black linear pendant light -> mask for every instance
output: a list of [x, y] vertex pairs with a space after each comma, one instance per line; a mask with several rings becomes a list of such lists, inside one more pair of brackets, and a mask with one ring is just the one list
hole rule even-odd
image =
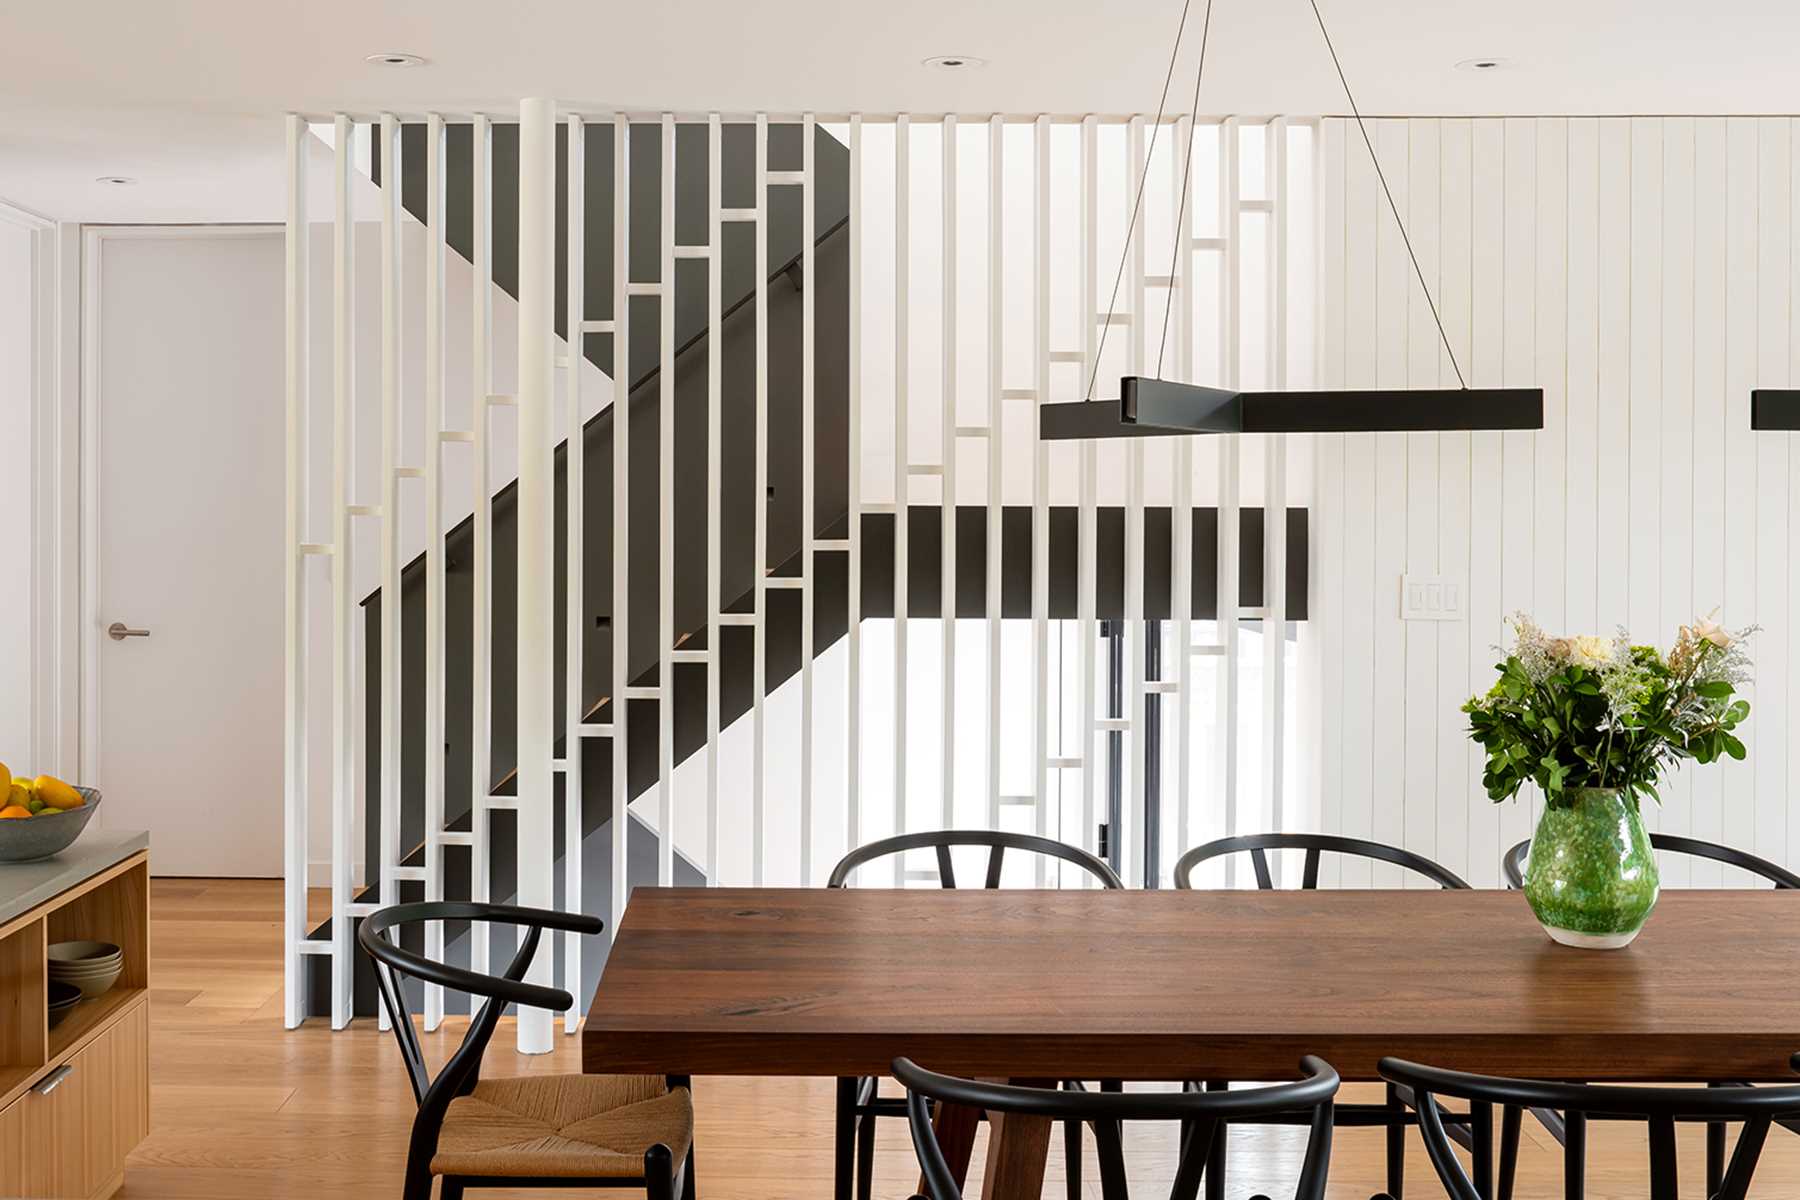
[[1752, 430], [1785, 431], [1800, 430], [1800, 390], [1790, 389], [1753, 389], [1751, 393], [1751, 426]]
[[[1039, 406], [1040, 440], [1063, 440], [1227, 433], [1531, 430], [1544, 428], [1542, 388], [1468, 388], [1316, 0], [1309, 1], [1352, 112], [1460, 386], [1454, 389], [1371, 389], [1323, 391], [1247, 391], [1208, 387], [1145, 376], [1124, 376], [1118, 401], [1092, 399], [1099, 352], [1082, 401]], [[1192, 0], [1185, 0], [1157, 115], [1126, 234], [1126, 255], [1140, 210], [1156, 133], [1160, 128]], [[1753, 426], [1760, 428], [1800, 428], [1800, 392], [1755, 393], [1783, 398], [1780, 404], [1753, 402]], [[1189, 122], [1197, 116], [1213, 0], [1207, 0]], [[1113, 314], [1124, 269], [1123, 255], [1101, 332], [1100, 351]], [[1175, 227], [1182, 228], [1192, 162], [1184, 166]], [[1758, 413], [1766, 410], [1786, 424], [1758, 424]], [[1182, 239], [1177, 237], [1169, 273], [1173, 279]], [[1164, 338], [1166, 344], [1172, 287], [1165, 302]]]

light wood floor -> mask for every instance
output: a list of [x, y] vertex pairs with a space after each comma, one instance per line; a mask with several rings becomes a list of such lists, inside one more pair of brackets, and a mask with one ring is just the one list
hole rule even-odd
[[[280, 886], [268, 881], [155, 880], [152, 884], [152, 1130], [129, 1164], [123, 1196], [135, 1200], [244, 1200], [255, 1197], [396, 1197], [414, 1104], [393, 1042], [368, 1019], [336, 1035], [319, 1021], [291, 1033], [281, 1028]], [[695, 1081], [700, 1194], [706, 1200], [776, 1200], [831, 1196], [831, 1082], [820, 1080], [701, 1078]], [[1289, 1196], [1301, 1146], [1299, 1131], [1233, 1132], [1230, 1200], [1261, 1192]], [[1635, 1129], [1601, 1127], [1595, 1131], [1588, 1195], [1603, 1200], [1638, 1200], [1647, 1194], [1643, 1135]], [[1330, 1194], [1333, 1200], [1363, 1200], [1383, 1184], [1379, 1131], [1339, 1131]], [[1173, 1135], [1145, 1129], [1128, 1133], [1128, 1160], [1142, 1196], [1165, 1196], [1173, 1165]], [[879, 1200], [905, 1200], [917, 1174], [902, 1121], [881, 1125], [876, 1183]], [[1800, 1200], [1800, 1138], [1775, 1132], [1752, 1195]], [[1555, 1146], [1529, 1123], [1520, 1172], [1521, 1197], [1560, 1196], [1561, 1161]], [[552, 1055], [524, 1059], [510, 1053], [510, 1030], [502, 1029], [489, 1054], [487, 1074], [579, 1070], [576, 1038], [562, 1038]], [[1411, 1197], [1442, 1197], [1414, 1134], [1408, 1170]], [[1699, 1196], [1702, 1157], [1697, 1133], [1683, 1143], [1684, 1195]], [[461, 1036], [460, 1023], [424, 1039], [435, 1069]], [[1058, 1139], [1045, 1196], [1065, 1196]]]

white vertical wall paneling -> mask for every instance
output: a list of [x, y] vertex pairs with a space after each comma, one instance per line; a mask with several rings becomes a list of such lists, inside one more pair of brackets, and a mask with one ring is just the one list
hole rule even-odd
[[[1789, 728], [1788, 662], [1790, 630], [1789, 615], [1789, 433], [1755, 433], [1756, 520], [1754, 609], [1764, 627], [1755, 640], [1755, 652], [1763, 668], [1756, 673], [1753, 703], [1755, 727], [1755, 853], [1779, 863], [1788, 851], [1788, 738], [1782, 734]], [[1757, 350], [1753, 377], [1756, 387], [1789, 387], [1789, 328], [1791, 317], [1791, 139], [1789, 117], [1757, 118], [1758, 170]], [[1742, 421], [1748, 429], [1747, 391], [1732, 395], [1728, 422]], [[1673, 614], [1665, 614], [1664, 626], [1671, 626]]]
[[[1316, 492], [1317, 583], [1312, 597], [1323, 655], [1321, 711], [1323, 720], [1320, 767], [1322, 828], [1326, 833], [1342, 835], [1347, 786], [1343, 751], [1346, 708], [1344, 648], [1344, 607], [1348, 589], [1344, 578], [1345, 496], [1345, 451], [1348, 435], [1321, 435], [1315, 459], [1317, 475]], [[1350, 307], [1345, 290], [1346, 219], [1345, 198], [1346, 127], [1342, 121], [1326, 121], [1321, 128], [1319, 142], [1319, 239], [1320, 385], [1328, 389], [1345, 387], [1346, 314]], [[1342, 879], [1338, 855], [1321, 862], [1320, 883], [1332, 887]]]
[[[585, 171], [585, 124], [578, 114], [568, 118], [565, 180], [567, 221], [565, 326], [568, 367], [563, 376], [567, 439], [565, 457], [565, 673], [563, 739], [564, 839], [563, 843], [564, 909], [569, 912], [583, 912], [583, 818], [583, 669], [587, 607], [585, 603], [585, 446], [581, 381], [584, 356], [586, 234]], [[564, 1033], [574, 1033], [580, 1024], [582, 987], [581, 958], [582, 934], [570, 931], [563, 936], [563, 987], [578, 1000], [564, 1015]], [[479, 402], [474, 409], [478, 425], [486, 424]], [[478, 507], [486, 504], [485, 487], [474, 499]], [[477, 397], [486, 390], [476, 376]], [[485, 469], [477, 467], [477, 478], [485, 477]]]
[[[861, 843], [861, 630], [862, 514], [861, 484], [863, 433], [861, 370], [862, 308], [862, 238], [852, 237], [849, 249], [849, 296], [847, 365], [848, 387], [847, 441], [849, 456], [847, 467], [847, 690], [845, 739], [847, 768], [845, 781], [847, 848], [855, 848]], [[852, 115], [849, 126], [849, 174], [848, 217], [852, 231], [862, 229], [862, 119]]]
[[[1763, 433], [1760, 438], [1786, 444], [1788, 499], [1786, 512], [1775, 518], [1786, 521], [1787, 544], [1784, 553], [1788, 566], [1786, 612], [1769, 614], [1765, 622], [1784, 626], [1782, 645], [1788, 661], [1785, 701], [1791, 722], [1796, 693], [1800, 693], [1800, 658], [1795, 655], [1794, 631], [1800, 623], [1800, 546], [1795, 545], [1800, 533], [1800, 486], [1795, 485], [1800, 473], [1800, 440], [1789, 434]], [[1800, 123], [1787, 120], [1787, 177], [1789, 255], [1787, 361], [1780, 366], [1790, 388], [1800, 376], [1800, 312], [1793, 300], [1800, 291], [1800, 255], [1793, 254], [1793, 240], [1800, 235]], [[1800, 862], [1800, 823], [1789, 813], [1787, 821], [1783, 862]], [[1787, 749], [1786, 756], [1788, 795], [1800, 792], [1800, 756]], [[1769, 653], [1766, 644], [1758, 653]]]
[[941, 334], [942, 376], [940, 453], [942, 466], [941, 487], [940, 645], [941, 649], [941, 796], [943, 828], [955, 826], [955, 775], [956, 523], [958, 446], [956, 432], [957, 396], [957, 119], [947, 114], [942, 123], [942, 215]]
[[1003, 286], [1003, 251], [1004, 123], [997, 114], [988, 122], [988, 349], [988, 358], [985, 448], [987, 455], [985, 615], [987, 619], [987, 672], [988, 712], [986, 753], [987, 809], [990, 828], [1000, 829], [1001, 681], [1002, 496], [1001, 492], [1003, 416], [1002, 389], [1004, 379]]
[[[1456, 718], [1422, 704], [1405, 707], [1404, 845], [1435, 859], [1437, 850], [1436, 807], [1438, 735], [1441, 725]], [[1390, 169], [1406, 175], [1408, 231], [1426, 280], [1436, 285], [1440, 240], [1439, 177], [1440, 123], [1420, 121], [1407, 123], [1406, 157], [1390, 163]], [[1405, 434], [1406, 472], [1405, 571], [1435, 575], [1439, 566], [1436, 493], [1439, 485], [1440, 433]], [[1405, 385], [1416, 388], [1440, 386], [1441, 348], [1427, 297], [1401, 261], [1404, 273]], [[1403, 625], [1404, 668], [1403, 685], [1408, 696], [1430, 694], [1436, 687], [1438, 635], [1431, 623], [1409, 622]], [[1401, 879], [1406, 887], [1429, 886], [1429, 881], [1408, 872]]]
[[611, 877], [609, 933], [615, 937], [626, 905], [629, 824], [628, 731], [630, 706], [626, 698], [630, 680], [629, 657], [629, 479], [630, 475], [629, 398], [629, 154], [630, 122], [620, 114], [613, 121], [613, 383], [613, 491], [611, 703], [612, 720], [611, 773], [612, 800]]
[[768, 506], [768, 351], [769, 337], [767, 284], [768, 268], [768, 124], [766, 115], [758, 114], [755, 126], [755, 311], [756, 315], [755, 394], [754, 588], [753, 677], [752, 883], [759, 887], [763, 883], [765, 811], [766, 733], [765, 703], [767, 646], [766, 631], [767, 526]]
[[[427, 117], [427, 165], [424, 360], [425, 411], [424, 446], [426, 548], [426, 592], [424, 678], [426, 712], [423, 726], [425, 810], [425, 900], [443, 899], [444, 761], [444, 669], [445, 554], [442, 521], [442, 443], [444, 403], [445, 208], [444, 157], [445, 129], [441, 114]], [[441, 1024], [444, 1011], [443, 988], [427, 982], [424, 986], [425, 1028], [433, 1031]], [[431, 921], [425, 928], [425, 954], [429, 959], [443, 958], [443, 923]]]
[[[491, 778], [492, 544], [492, 498], [490, 484], [490, 434], [492, 378], [492, 135], [490, 119], [477, 115], [472, 125], [472, 243], [474, 272], [471, 353], [472, 406], [472, 510], [471, 799], [471, 901], [486, 902], [491, 898]], [[470, 934], [470, 968], [482, 974], [489, 970], [491, 930], [475, 925]], [[398, 595], [397, 572], [392, 592], [384, 576], [384, 596]]]
[[329, 563], [332, 603], [332, 707], [331, 750], [332, 846], [331, 895], [333, 919], [332, 983], [332, 1028], [343, 1029], [350, 1021], [353, 959], [350, 912], [356, 788], [353, 725], [353, 615], [351, 589], [351, 509], [354, 472], [352, 441], [354, 390], [354, 210], [352, 196], [352, 123], [341, 114], [334, 118], [333, 239], [333, 441], [332, 542], [335, 553]]
[[[1095, 577], [1096, 533], [1097, 453], [1092, 440], [1080, 444], [1080, 480], [1078, 524], [1078, 593], [1076, 634], [1081, 640], [1080, 652], [1082, 827], [1075, 843], [1091, 851], [1097, 848], [1095, 800], [1097, 765], [1095, 715], [1097, 582]], [[1098, 196], [1097, 125], [1091, 114], [1082, 121], [1081, 160], [1082, 190], [1080, 251], [1082, 270], [1080, 329], [1083, 337], [1082, 386], [1087, 387], [1097, 367], [1098, 290], [1097, 253]]]
[[[1174, 668], [1178, 691], [1173, 702], [1163, 701], [1164, 723], [1174, 722], [1177, 760], [1176, 771], [1174, 844], [1165, 848], [1164, 859], [1171, 863], [1194, 842], [1190, 822], [1193, 745], [1192, 550], [1194, 438], [1176, 438], [1171, 524], [1172, 557], [1171, 561]], [[1170, 233], [1175, 245], [1171, 283], [1176, 320], [1174, 374], [1180, 381], [1195, 382], [1193, 364], [1195, 289], [1193, 281], [1193, 205], [1186, 202], [1185, 191], [1190, 185], [1194, 138], [1191, 118], [1182, 117], [1176, 128], [1176, 152], [1169, 162], [1178, 218]], [[1164, 878], [1162, 863], [1154, 864], [1160, 885]], [[1165, 342], [1171, 335], [1165, 327], [1161, 332]]]
[[[1660, 574], [1662, 630], [1689, 620], [1694, 608], [1694, 474], [1695, 226], [1695, 123], [1691, 118], [1664, 121], [1662, 167], [1663, 218], [1660, 241], [1662, 293], [1658, 300], [1662, 318], [1659, 368], [1663, 386], [1659, 493], [1663, 501], [1661, 517], [1663, 549]], [[1660, 821], [1663, 831], [1690, 836], [1693, 830], [1692, 786], [1698, 771], [1681, 769], [1661, 785]], [[1663, 855], [1661, 867], [1664, 886], [1681, 887], [1692, 884], [1691, 856]], [[1568, 334], [1573, 323], [1547, 328], [1540, 315], [1539, 356], [1545, 359], [1545, 333]], [[1660, 642], [1665, 635], [1659, 631], [1653, 634]]]
[[815, 786], [814, 719], [812, 662], [815, 638], [814, 556], [817, 527], [815, 508], [816, 413], [816, 344], [815, 313], [816, 233], [815, 118], [809, 113], [803, 117], [802, 254], [802, 534], [801, 727], [800, 804], [800, 886], [812, 886], [813, 799]]
[[[1226, 837], [1239, 832], [1240, 718], [1240, 508], [1241, 458], [1240, 435], [1230, 434], [1216, 437], [1218, 461], [1217, 624], [1224, 649], [1220, 675], [1220, 759], [1223, 769], [1221, 799]], [[1241, 382], [1242, 227], [1239, 124], [1235, 118], [1225, 121], [1220, 136], [1222, 195], [1221, 210], [1225, 243], [1221, 309], [1224, 386], [1235, 389]], [[1236, 886], [1236, 854], [1225, 859], [1225, 885]]]
[[[1050, 646], [1048, 612], [1049, 452], [1047, 444], [1038, 439], [1032, 453], [1031, 605], [1034, 676], [1033, 686], [1032, 781], [1037, 835], [1048, 834], [1048, 796], [1050, 700]], [[1034, 290], [1033, 383], [1030, 432], [1035, 436], [1039, 407], [1050, 399], [1051, 223], [1050, 214], [1051, 158], [1049, 118], [1040, 115], [1034, 123], [1034, 147], [1033, 286]], [[1041, 887], [1046, 880], [1041, 862], [1037, 880]], [[1059, 799], [1062, 773], [1057, 769]]]
[[[1438, 671], [1432, 711], [1438, 733], [1435, 838], [1436, 860], [1466, 879], [1469, 871], [1468, 832], [1471, 809], [1487, 803], [1478, 786], [1471, 786], [1471, 763], [1478, 781], [1480, 757], [1465, 732], [1458, 708], [1471, 690], [1469, 675], [1472, 637], [1465, 589], [1465, 620], [1436, 623]], [[1471, 312], [1472, 125], [1466, 118], [1438, 122], [1438, 178], [1432, 185], [1419, 178], [1412, 191], [1416, 203], [1422, 202], [1424, 187], [1435, 186], [1438, 203], [1438, 268], [1434, 280], [1449, 342], [1465, 371], [1472, 369], [1470, 340]], [[1470, 579], [1469, 547], [1472, 440], [1468, 432], [1447, 432], [1438, 434], [1436, 529], [1438, 572], [1454, 581]], [[1439, 360], [1435, 377], [1440, 386], [1455, 375], [1448, 362]]]
[[[1756, 382], [1761, 327], [1757, 315], [1760, 267], [1758, 216], [1760, 186], [1758, 153], [1759, 131], [1756, 119], [1732, 117], [1726, 121], [1726, 238], [1724, 438], [1725, 498], [1723, 613], [1732, 623], [1750, 620], [1757, 600], [1757, 554], [1762, 513], [1758, 505], [1758, 437], [1749, 430], [1747, 416], [1748, 391]], [[1741, 763], [1727, 759], [1719, 765], [1722, 777], [1723, 839], [1729, 844], [1754, 850], [1757, 845], [1759, 744], [1756, 756]], [[1753, 719], [1761, 721], [1760, 689], [1754, 684], [1749, 692]], [[1726, 872], [1727, 884], [1734, 881], [1734, 873]], [[1759, 677], [1770, 668], [1764, 662]]]
[[[894, 432], [894, 630], [893, 835], [906, 832], [907, 756], [907, 681], [910, 671], [907, 650], [907, 620], [909, 592], [909, 425], [908, 421], [910, 224], [909, 201], [910, 119], [901, 113], [895, 126], [894, 394], [893, 410]], [[892, 856], [893, 884], [900, 887], [903, 875], [903, 855]]]
[[674, 587], [675, 345], [676, 129], [673, 115], [664, 112], [661, 123], [661, 242], [658, 303], [659, 315], [659, 536], [658, 697], [658, 883], [665, 888], [673, 884], [673, 852], [675, 836], [675, 790], [673, 786], [674, 638]]
[[285, 157], [287, 168], [286, 258], [285, 270], [286, 456], [284, 674], [284, 822], [286, 827], [284, 909], [284, 1021], [286, 1028], [297, 1028], [305, 1015], [299, 946], [305, 940], [308, 831], [307, 808], [306, 582], [301, 547], [306, 534], [308, 377], [309, 337], [307, 170], [308, 129], [302, 116], [290, 115], [285, 119]]
[[[555, 261], [556, 105], [552, 100], [532, 99], [520, 103], [519, 302], [517, 564], [517, 881], [518, 904], [548, 909], [554, 906], [553, 865], [554, 580], [554, 522], [553, 407], [555, 395], [554, 313]], [[515, 1040], [520, 1054], [548, 1053], [552, 1047], [552, 1018], [547, 1010], [520, 1006]], [[552, 983], [552, 953], [541, 946], [526, 979], [546, 987]], [[441, 544], [441, 527], [433, 517], [432, 544]]]
[[[1693, 195], [1693, 415], [1691, 427], [1693, 536], [1690, 563], [1693, 607], [1704, 613], [1724, 600], [1727, 513], [1725, 476], [1726, 370], [1726, 121], [1722, 118], [1699, 118], [1694, 122]], [[1688, 826], [1695, 836], [1713, 840], [1723, 840], [1724, 768], [1693, 771]], [[1724, 880], [1723, 867], [1702, 862], [1689, 865], [1689, 884], [1718, 887]], [[1744, 620], [1744, 613], [1731, 613], [1726, 620]]]
[[[721, 579], [722, 365], [721, 351], [723, 246], [722, 225], [722, 131], [720, 114], [714, 112], [708, 118], [708, 233], [710, 252], [708, 261], [707, 490], [707, 611], [708, 615], [706, 785], [706, 871], [708, 884], [720, 884], [719, 740], [721, 723], [722, 613]], [[853, 451], [850, 464], [853, 472], [858, 456]], [[853, 619], [850, 632], [853, 643], [857, 634]], [[854, 305], [856, 289], [852, 285], [851, 294]], [[854, 388], [855, 371], [850, 374]]]
[[[1129, 649], [1127, 693], [1129, 709], [1129, 789], [1122, 807], [1120, 828], [1112, 832], [1123, 842], [1126, 884], [1141, 887], [1145, 877], [1143, 826], [1146, 800], [1145, 714], [1147, 658], [1145, 644], [1147, 632], [1144, 604], [1144, 544], [1145, 440], [1129, 439], [1127, 451], [1127, 496], [1124, 557], [1125, 577], [1125, 608], [1122, 626], [1126, 631]], [[1133, 375], [1145, 372], [1144, 353], [1148, 327], [1144, 265], [1146, 213], [1131, 226], [1128, 248], [1128, 364]], [[1132, 117], [1127, 136], [1128, 171], [1125, 177], [1140, 194], [1147, 183], [1143, 117]]]
[[[400, 605], [389, 598], [400, 595], [401, 566], [400, 555], [401, 519], [399, 500], [402, 294], [401, 287], [401, 139], [398, 118], [383, 113], [380, 124], [382, 174], [380, 227], [381, 251], [381, 394], [382, 486], [380, 722], [380, 899], [383, 906], [399, 903], [399, 887], [394, 872], [400, 856], [402, 722], [400, 711], [400, 676], [402, 665]], [[485, 938], [477, 938], [482, 957], [472, 961], [477, 971], [486, 971]], [[389, 1023], [385, 1006], [379, 1007], [378, 1022], [385, 1029]], [[477, 753], [485, 748], [485, 741], [477, 740]], [[477, 857], [477, 868], [485, 864], [485, 857]], [[482, 544], [478, 527], [478, 555]]]
[[[1629, 369], [1629, 502], [1632, 515], [1628, 545], [1628, 581], [1627, 625], [1639, 640], [1659, 641], [1663, 618], [1661, 589], [1662, 489], [1661, 485], [1662, 393], [1660, 340], [1662, 333], [1663, 195], [1662, 124], [1660, 117], [1631, 119], [1631, 196]], [[1644, 807], [1645, 824], [1653, 831], [1660, 826], [1660, 805]]]
[[[1287, 827], [1285, 763], [1287, 696], [1286, 680], [1287, 616], [1286, 603], [1287, 533], [1287, 436], [1270, 434], [1264, 438], [1264, 557], [1263, 680], [1264, 712], [1263, 763], [1270, 828], [1280, 831]], [[1267, 377], [1276, 390], [1288, 387], [1288, 126], [1284, 118], [1270, 122], [1265, 160], [1271, 177], [1265, 192], [1273, 201], [1267, 265], [1270, 369]], [[1277, 856], [1272, 868], [1279, 887], [1284, 856]]]

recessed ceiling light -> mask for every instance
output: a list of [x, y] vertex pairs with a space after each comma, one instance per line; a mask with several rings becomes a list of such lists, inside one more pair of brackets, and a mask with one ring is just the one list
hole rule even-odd
[[975, 56], [956, 54], [935, 56], [923, 60], [923, 65], [930, 68], [947, 71], [977, 69], [986, 65], [986, 60]]
[[1511, 65], [1510, 60], [1498, 57], [1479, 57], [1460, 61], [1455, 64], [1456, 69], [1477, 72], [1487, 72], [1504, 69]]
[[136, 184], [136, 179], [120, 175], [108, 175], [97, 177], [96, 182], [101, 184], [117, 186], [128, 186]]
[[419, 55], [401, 52], [381, 52], [365, 56], [364, 61], [370, 64], [389, 67], [408, 68], [426, 65], [427, 60]]

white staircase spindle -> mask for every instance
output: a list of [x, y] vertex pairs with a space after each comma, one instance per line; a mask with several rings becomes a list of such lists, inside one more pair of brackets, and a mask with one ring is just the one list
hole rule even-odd
[[707, 490], [707, 592], [708, 620], [706, 784], [707, 807], [706, 858], [707, 882], [718, 886], [720, 880], [719, 742], [721, 722], [721, 674], [723, 659], [721, 614], [722, 498], [722, 354], [721, 350], [723, 246], [722, 213], [722, 132], [720, 115], [714, 112], [708, 118], [708, 239], [712, 250], [708, 261]]
[[[1120, 627], [1126, 630], [1130, 649], [1128, 698], [1130, 727], [1130, 789], [1122, 806], [1121, 827], [1115, 832], [1121, 844], [1127, 885], [1142, 886], [1145, 881], [1143, 821], [1146, 811], [1146, 642], [1148, 626], [1144, 607], [1145, 439], [1129, 439], [1127, 454], [1127, 496], [1124, 557], [1125, 579], [1125, 609]], [[1127, 329], [1130, 371], [1141, 376], [1145, 371], [1145, 342], [1148, 326], [1144, 264], [1146, 214], [1141, 212], [1132, 226], [1128, 249], [1130, 324]], [[1132, 117], [1127, 136], [1128, 180], [1137, 181], [1140, 190], [1147, 184], [1143, 117]]]
[[757, 114], [755, 129], [755, 395], [754, 592], [753, 677], [752, 884], [759, 887], [764, 883], [766, 734], [765, 719], [767, 602], [768, 468], [768, 351], [769, 339], [767, 286], [768, 264], [768, 116]]
[[990, 828], [999, 829], [1001, 741], [1001, 703], [1002, 498], [1001, 494], [1003, 414], [1002, 393], [1004, 370], [1003, 300], [1003, 232], [1004, 124], [999, 114], [988, 121], [988, 333], [987, 422], [986, 587], [984, 611], [987, 627], [988, 736], [987, 741], [987, 809]]
[[[476, 903], [489, 902], [491, 887], [490, 795], [492, 788], [492, 505], [489, 453], [490, 417], [488, 396], [492, 389], [492, 132], [489, 117], [477, 115], [472, 125], [472, 238], [473, 262], [471, 362], [472, 482], [472, 516], [471, 794], [470, 899]], [[470, 968], [478, 973], [488, 973], [492, 930], [478, 923], [470, 931]]]
[[956, 176], [957, 118], [952, 114], [944, 117], [942, 128], [942, 203], [941, 340], [942, 376], [940, 453], [942, 462], [940, 515], [941, 519], [940, 614], [941, 640], [941, 795], [943, 828], [955, 828], [955, 786], [956, 594], [957, 416], [957, 181]]
[[815, 742], [813, 734], [814, 700], [813, 670], [815, 607], [814, 601], [816, 516], [815, 512], [816, 408], [815, 353], [815, 117], [807, 112], [802, 120], [803, 156], [801, 195], [802, 217], [802, 339], [801, 362], [802, 396], [802, 464], [801, 543], [802, 553], [801, 626], [800, 811], [799, 882], [802, 887], [812, 886], [812, 851]]
[[[897, 116], [895, 132], [895, 279], [894, 302], [895, 325], [894, 356], [894, 541], [893, 634], [894, 653], [893, 834], [905, 833], [907, 825], [907, 714], [908, 686], [907, 621], [909, 576], [909, 423], [908, 419], [910, 230], [909, 225], [910, 153], [910, 117], [904, 113]], [[904, 855], [891, 855], [894, 887], [903, 885]]]
[[[426, 551], [424, 771], [425, 900], [443, 900], [444, 758], [445, 702], [444, 656], [445, 565], [442, 501], [442, 441], [444, 401], [445, 229], [444, 180], [445, 126], [441, 114], [427, 116], [426, 227], [424, 358], [425, 413], [424, 444]], [[438, 1029], [444, 1016], [443, 988], [429, 982], [424, 985], [424, 1026], [428, 1031]], [[425, 927], [425, 956], [440, 961], [444, 953], [443, 922], [428, 922]]]
[[676, 807], [673, 781], [674, 639], [674, 595], [675, 345], [676, 128], [672, 114], [664, 113], [661, 122], [661, 231], [659, 321], [659, 562], [658, 765], [659, 830], [657, 879], [660, 887], [672, 886]]
[[610, 706], [612, 715], [611, 762], [611, 881], [608, 927], [610, 936], [616, 938], [628, 894], [629, 775], [627, 690], [630, 685], [629, 646], [629, 499], [630, 493], [629, 386], [629, 119], [621, 114], [614, 117], [613, 146], [613, 384], [613, 510], [611, 650], [612, 671]]
[[305, 1017], [301, 945], [306, 940], [308, 844], [307, 739], [307, 615], [305, 563], [301, 548], [306, 542], [308, 396], [310, 343], [309, 339], [307, 159], [309, 133], [303, 117], [291, 114], [285, 118], [287, 179], [285, 290], [286, 437], [285, 574], [284, 769], [285, 878], [284, 897], [284, 1025], [296, 1029]]
[[[1080, 640], [1080, 756], [1082, 764], [1082, 828], [1076, 844], [1090, 850], [1097, 849], [1095, 801], [1097, 766], [1095, 701], [1097, 616], [1095, 557], [1097, 547], [1096, 528], [1097, 452], [1093, 440], [1080, 442], [1078, 537], [1078, 598], [1077, 633]], [[1080, 386], [1085, 390], [1096, 369], [1098, 353], [1097, 338], [1097, 187], [1098, 175], [1096, 119], [1090, 115], [1082, 120], [1081, 321], [1083, 348]]]
[[[585, 589], [585, 446], [581, 381], [585, 354], [585, 265], [586, 261], [585, 124], [579, 115], [568, 118], [565, 181], [567, 218], [565, 327], [568, 368], [563, 377], [566, 419], [565, 466], [565, 674], [563, 736], [564, 841], [563, 845], [564, 911], [583, 912], [584, 747], [581, 731], [585, 701], [583, 670], [586, 620]], [[563, 1016], [565, 1035], [577, 1032], [582, 1014], [582, 934], [566, 931], [563, 941], [563, 986], [577, 1001]]]
[[[1033, 279], [1035, 311], [1033, 351], [1034, 387], [1029, 434], [1033, 441], [1032, 466], [1031, 587], [1034, 715], [1032, 741], [1033, 792], [1036, 812], [1036, 834], [1048, 836], [1048, 798], [1050, 698], [1049, 648], [1049, 446], [1037, 436], [1038, 408], [1050, 399], [1050, 234], [1050, 119], [1042, 114], [1034, 122], [1034, 174]], [[1038, 862], [1038, 886], [1046, 884], [1044, 863]], [[1059, 769], [1057, 794], [1060, 803], [1062, 774]]]
[[[380, 736], [380, 902], [387, 906], [400, 901], [399, 882], [394, 873], [400, 865], [401, 837], [402, 720], [400, 679], [404, 660], [401, 639], [400, 476], [403, 291], [402, 287], [401, 126], [394, 114], [383, 114], [380, 125], [382, 178], [381, 187], [381, 336], [382, 514], [380, 630], [381, 659]], [[389, 1022], [385, 1006], [378, 1006], [379, 1024], [385, 1029]]]

